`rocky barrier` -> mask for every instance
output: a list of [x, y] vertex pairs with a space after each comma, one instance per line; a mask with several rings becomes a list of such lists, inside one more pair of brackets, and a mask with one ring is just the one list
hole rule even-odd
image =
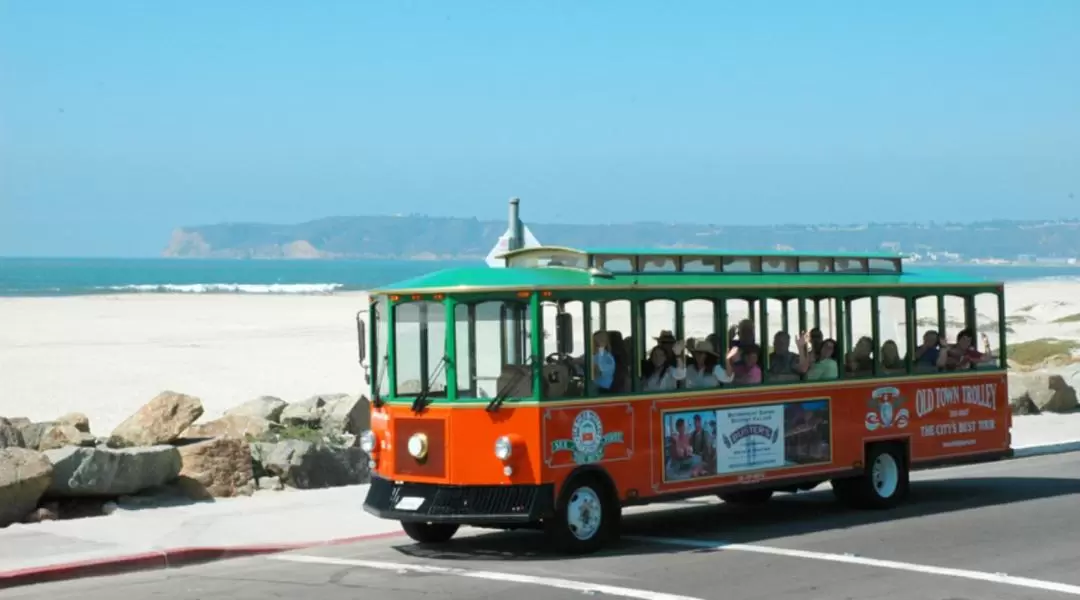
[[[369, 427], [369, 403], [362, 397], [345, 394], [318, 395], [292, 404], [270, 396], [256, 398], [228, 410], [218, 418], [202, 422], [203, 406], [198, 398], [168, 390], [158, 395], [104, 438], [93, 435], [88, 417], [75, 412], [49, 422], [35, 423], [23, 418], [0, 418], [0, 527], [15, 523], [107, 514], [121, 505], [157, 505], [174, 501], [195, 501], [251, 495], [260, 490], [310, 489], [367, 483], [369, 459], [357, 445], [358, 434]], [[1080, 366], [1074, 364], [1042, 372], [1009, 374], [1010, 405], [1014, 414], [1065, 413], [1078, 410], [1075, 386], [1080, 384]]]
[[199, 423], [204, 411], [199, 398], [165, 390], [104, 437], [93, 435], [88, 417], [75, 412], [49, 422], [35, 423], [23, 418], [0, 418], [0, 528], [16, 522], [33, 522], [108, 514], [122, 504], [142, 505], [179, 501], [195, 501], [251, 495], [259, 490], [307, 489], [359, 484], [369, 481], [368, 458], [357, 445], [357, 435], [369, 426], [369, 404], [365, 398], [346, 394], [317, 395], [292, 404], [270, 396], [256, 398], [226, 411], [222, 417]]

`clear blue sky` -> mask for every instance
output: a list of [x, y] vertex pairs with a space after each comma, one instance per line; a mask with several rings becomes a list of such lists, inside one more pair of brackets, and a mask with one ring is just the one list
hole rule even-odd
[[528, 1], [184, 1], [160, 2], [0, 0], [0, 255], [157, 255], [175, 226], [231, 221], [294, 222], [327, 216], [402, 212], [504, 218], [506, 198], [521, 195], [527, 220], [577, 222], [664, 220], [746, 223], [1080, 216], [1080, 1], [741, 2]]

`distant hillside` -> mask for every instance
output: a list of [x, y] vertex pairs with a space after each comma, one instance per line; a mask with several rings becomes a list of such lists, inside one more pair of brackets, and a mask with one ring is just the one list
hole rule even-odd
[[[967, 223], [894, 223], [847, 225], [816, 225], [738, 226], [644, 223], [602, 225], [568, 225], [527, 222], [541, 243], [576, 247], [599, 246], [672, 246], [750, 249], [787, 249], [829, 251], [890, 250], [917, 254], [921, 260], [946, 261], [1050, 259], [1056, 261], [1080, 258], [1080, 220], [1045, 222], [1023, 221], [990, 221]], [[239, 223], [177, 228], [162, 255], [169, 257], [277, 258], [370, 258], [445, 259], [482, 258], [506, 229], [506, 221], [481, 221], [476, 219], [417, 216], [372, 216], [364, 217], [334, 217], [293, 225]]]

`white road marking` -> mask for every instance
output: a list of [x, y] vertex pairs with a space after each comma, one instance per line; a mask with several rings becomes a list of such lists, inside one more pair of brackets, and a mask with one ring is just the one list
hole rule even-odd
[[599, 593], [619, 597], [643, 600], [703, 600], [695, 597], [570, 580], [508, 573], [485, 571], [474, 571], [466, 569], [407, 563], [338, 558], [306, 555], [283, 554], [267, 557], [273, 560], [312, 564], [359, 567], [403, 573], [411, 572], [449, 575], [503, 582], [535, 585], [587, 593]]
[[869, 558], [865, 557], [746, 544], [730, 544], [722, 542], [693, 539], [683, 539], [640, 536], [624, 536], [622, 538], [644, 542], [718, 551], [738, 551], [842, 563], [928, 574], [947, 576], [1061, 593], [1080, 596], [1080, 586], [1023, 577], [1012, 576], [1002, 573], [994, 573]]

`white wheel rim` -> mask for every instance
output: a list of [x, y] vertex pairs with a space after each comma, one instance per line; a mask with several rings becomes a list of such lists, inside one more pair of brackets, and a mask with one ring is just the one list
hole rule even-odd
[[567, 506], [567, 524], [573, 536], [579, 540], [586, 541], [594, 537], [599, 530], [602, 517], [602, 509], [600, 499], [597, 493], [589, 487], [579, 487], [571, 494]]
[[896, 460], [891, 454], [883, 453], [876, 458], [872, 468], [872, 480], [875, 492], [880, 498], [891, 498], [896, 491], [899, 484], [899, 467]]

